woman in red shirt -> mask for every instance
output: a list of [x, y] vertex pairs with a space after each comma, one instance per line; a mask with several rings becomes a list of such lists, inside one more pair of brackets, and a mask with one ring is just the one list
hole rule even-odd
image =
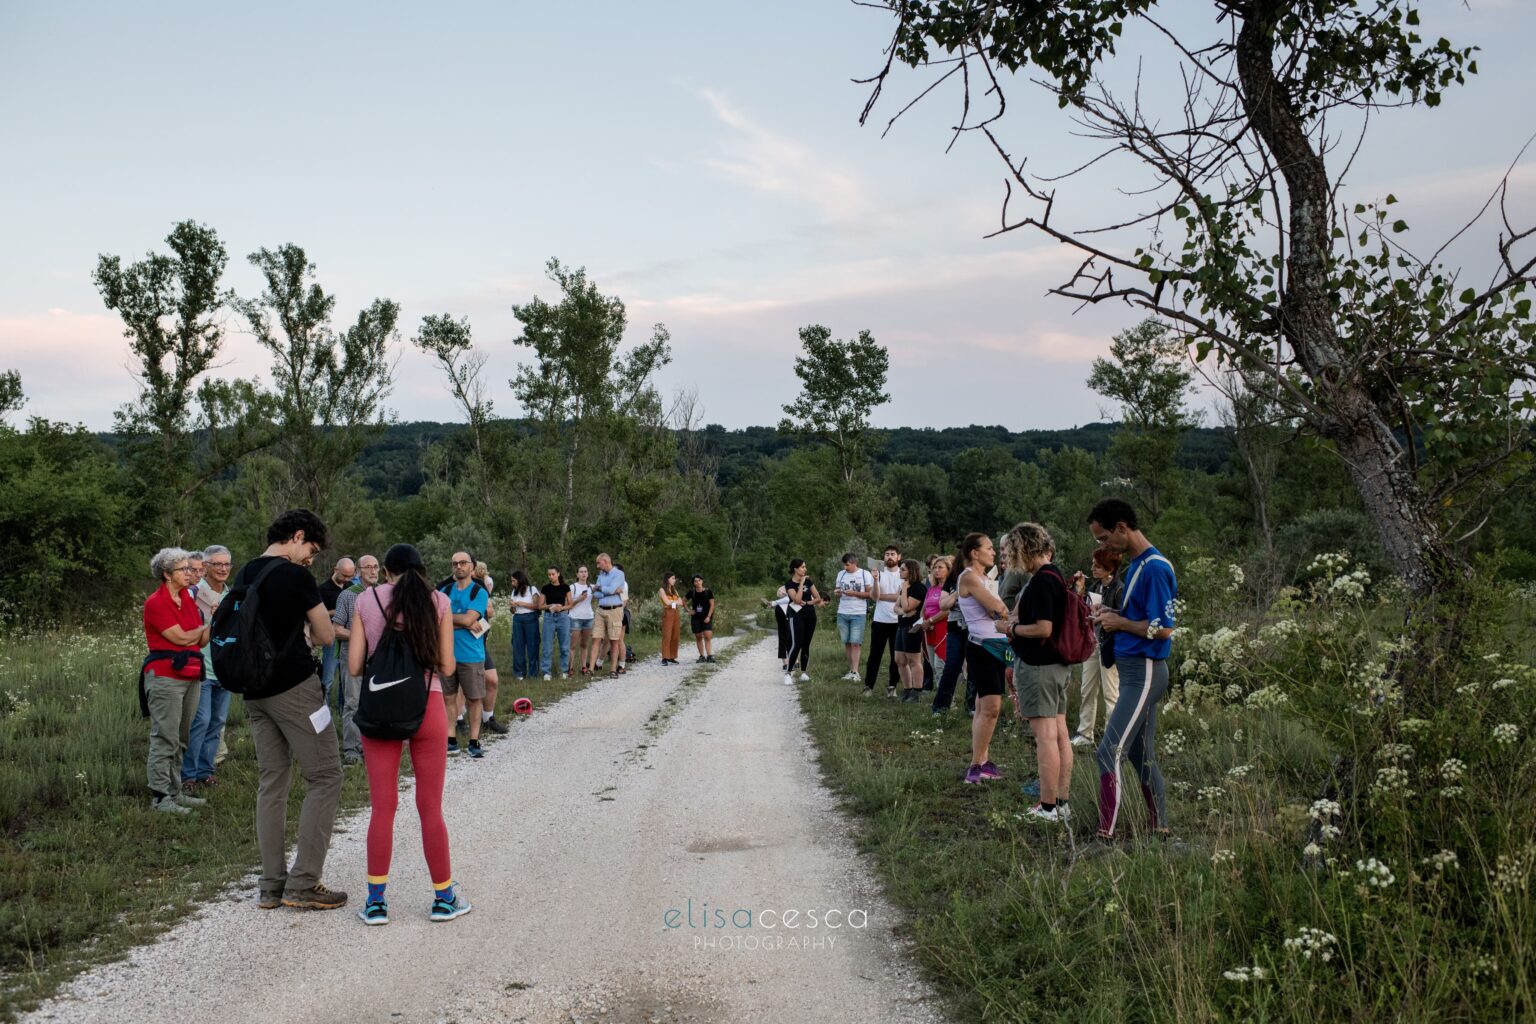
[[151, 724], [147, 761], [147, 777], [154, 809], [171, 813], [188, 814], [189, 808], [206, 804], [206, 800], [182, 792], [181, 768], [191, 725], [196, 713], [204, 674], [201, 649], [208, 641], [208, 630], [192, 593], [185, 589], [195, 581], [187, 550], [166, 547], [155, 554], [150, 563], [151, 574], [160, 584], [144, 603], [143, 618], [149, 654], [141, 672], [142, 704]]

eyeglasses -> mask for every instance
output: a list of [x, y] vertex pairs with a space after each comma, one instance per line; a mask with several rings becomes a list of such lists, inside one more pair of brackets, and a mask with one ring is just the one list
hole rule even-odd
[[451, 564], [455, 567], [468, 566], [472, 564], [469, 560], [453, 560]]
[[221, 561], [219, 562], [209, 562], [205, 563], [205, 568], [230, 568], [233, 564], [228, 561]]
[[188, 572], [194, 571], [193, 567], [186, 565], [182, 565], [171, 568], [169, 571], [173, 573]]

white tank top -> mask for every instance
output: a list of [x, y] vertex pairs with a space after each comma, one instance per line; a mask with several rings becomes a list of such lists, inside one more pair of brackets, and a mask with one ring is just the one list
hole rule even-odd
[[[968, 640], [973, 643], [981, 643], [989, 639], [1001, 639], [1002, 635], [999, 631], [990, 611], [974, 598], [966, 596], [960, 596], [957, 603], [964, 616], [969, 634]], [[960, 573], [962, 581], [965, 574], [974, 571], [968, 567]]]

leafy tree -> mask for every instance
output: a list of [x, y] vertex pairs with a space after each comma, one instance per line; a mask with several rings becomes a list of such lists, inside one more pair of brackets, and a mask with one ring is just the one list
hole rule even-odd
[[20, 409], [25, 403], [25, 397], [19, 372], [13, 369], [0, 373], [0, 426], [3, 426], [5, 417], [11, 413]]
[[171, 254], [148, 254], [144, 260], [124, 266], [119, 256], [100, 255], [93, 279], [107, 307], [120, 313], [141, 384], [139, 398], [116, 413], [117, 430], [128, 437], [127, 450], [150, 518], [162, 539], [181, 542], [194, 517], [194, 495], [213, 478], [272, 440], [264, 425], [270, 407], [260, 389], [252, 382], [208, 378], [224, 342], [224, 329], [218, 315], [226, 300], [219, 283], [228, 262], [227, 250], [212, 229], [189, 220], [176, 224], [166, 241]]
[[[553, 545], [562, 562], [569, 551], [573, 515], [577, 508], [577, 468], [587, 443], [603, 432], [613, 439], [625, 434], [627, 423], [660, 417], [660, 401], [653, 383], [653, 374], [670, 361], [670, 337], [664, 325], [655, 323], [650, 339], [620, 355], [628, 320], [625, 306], [619, 298], [601, 294], [582, 268], [569, 269], [553, 258], [546, 265], [547, 275], [560, 289], [560, 299], [553, 304], [538, 297], [511, 308], [524, 329], [513, 343], [531, 348], [535, 361], [521, 368], [510, 382], [514, 396], [541, 428], [549, 450], [560, 454], [559, 504], [555, 510], [560, 525]], [[618, 446], [595, 454], [605, 479], [621, 458]], [[534, 483], [529, 494], [537, 499], [548, 490]]]
[[1095, 358], [1087, 382], [1090, 388], [1120, 404], [1122, 424], [1111, 440], [1110, 458], [1116, 469], [1134, 482], [1139, 498], [1153, 521], [1160, 516], [1175, 467], [1175, 460], [1183, 437], [1197, 422], [1184, 406], [1194, 377], [1184, 340], [1155, 318], [1147, 318], [1135, 327], [1119, 333], [1112, 340], [1109, 359]]
[[836, 454], [839, 474], [845, 484], [853, 482], [855, 473], [866, 465], [870, 453], [869, 418], [874, 409], [890, 400], [885, 388], [890, 358], [885, 348], [877, 343], [868, 330], [861, 330], [853, 341], [833, 340], [828, 328], [815, 323], [799, 330], [804, 353], [795, 359], [795, 372], [801, 383], [800, 395], [782, 408], [785, 414], [779, 425], [780, 431], [802, 439], [815, 438], [831, 446]]
[[302, 248], [287, 243], [276, 250], [260, 249], [248, 258], [265, 279], [265, 291], [256, 299], [231, 298], [235, 309], [245, 318], [258, 342], [271, 353], [275, 411], [278, 424], [278, 451], [288, 476], [285, 501], [298, 502], [323, 514], [329, 511], [339, 480], [386, 421], [385, 401], [391, 389], [393, 370], [389, 347], [397, 338], [398, 304], [379, 298], [360, 311], [353, 326], [337, 333], [330, 326], [336, 300], [314, 281], [315, 269]]
[[[1324, 160], [1340, 118], [1441, 101], [1442, 92], [1477, 70], [1472, 49], [1419, 35], [1417, 7], [1406, 0], [1231, 0], [1209, 6], [1207, 20], [1161, 21], [1156, 0], [1059, 0], [1049, 3], [958, 4], [942, 0], [886, 0], [897, 26], [884, 68], [873, 77], [872, 108], [896, 62], [940, 68], [962, 87], [964, 111], [958, 131], [982, 136], [1009, 167], [1009, 197], [1033, 205], [1020, 216], [1005, 202], [1002, 231], [1029, 228], [1077, 250], [1084, 262], [1055, 292], [1079, 302], [1128, 301], [1194, 334], [1199, 357], [1267, 376], [1298, 425], [1327, 440], [1343, 459], [1392, 564], [1420, 598], [1457, 590], [1466, 577], [1452, 547], [1452, 531], [1502, 487], [1525, 456], [1536, 398], [1536, 334], [1528, 291], [1536, 261], [1516, 251], [1532, 232], [1508, 228], [1497, 241], [1498, 271], [1485, 287], [1466, 287], [1433, 256], [1418, 257], [1403, 245], [1407, 222], [1388, 211], [1397, 198], [1346, 208], [1334, 202], [1349, 162]], [[1007, 91], [1024, 81], [1041, 84], [1104, 149], [1097, 169], [1127, 156], [1147, 180], [1122, 186], [1143, 208], [1100, 234], [1067, 230], [1054, 218], [1055, 180], [1028, 174], [1002, 140]], [[1159, 110], [1151, 93], [1121, 94], [1108, 83], [1118, 41], [1129, 28], [1150, 46], [1164, 45], [1155, 65], [1159, 79], [1186, 82], [1186, 94]]]

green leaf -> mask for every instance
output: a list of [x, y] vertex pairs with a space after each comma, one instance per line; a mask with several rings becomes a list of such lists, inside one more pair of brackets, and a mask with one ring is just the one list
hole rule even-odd
[[1394, 233], [1400, 233], [1408, 229], [1408, 223], [1404, 220], [1400, 219], [1393, 222], [1392, 229]]

